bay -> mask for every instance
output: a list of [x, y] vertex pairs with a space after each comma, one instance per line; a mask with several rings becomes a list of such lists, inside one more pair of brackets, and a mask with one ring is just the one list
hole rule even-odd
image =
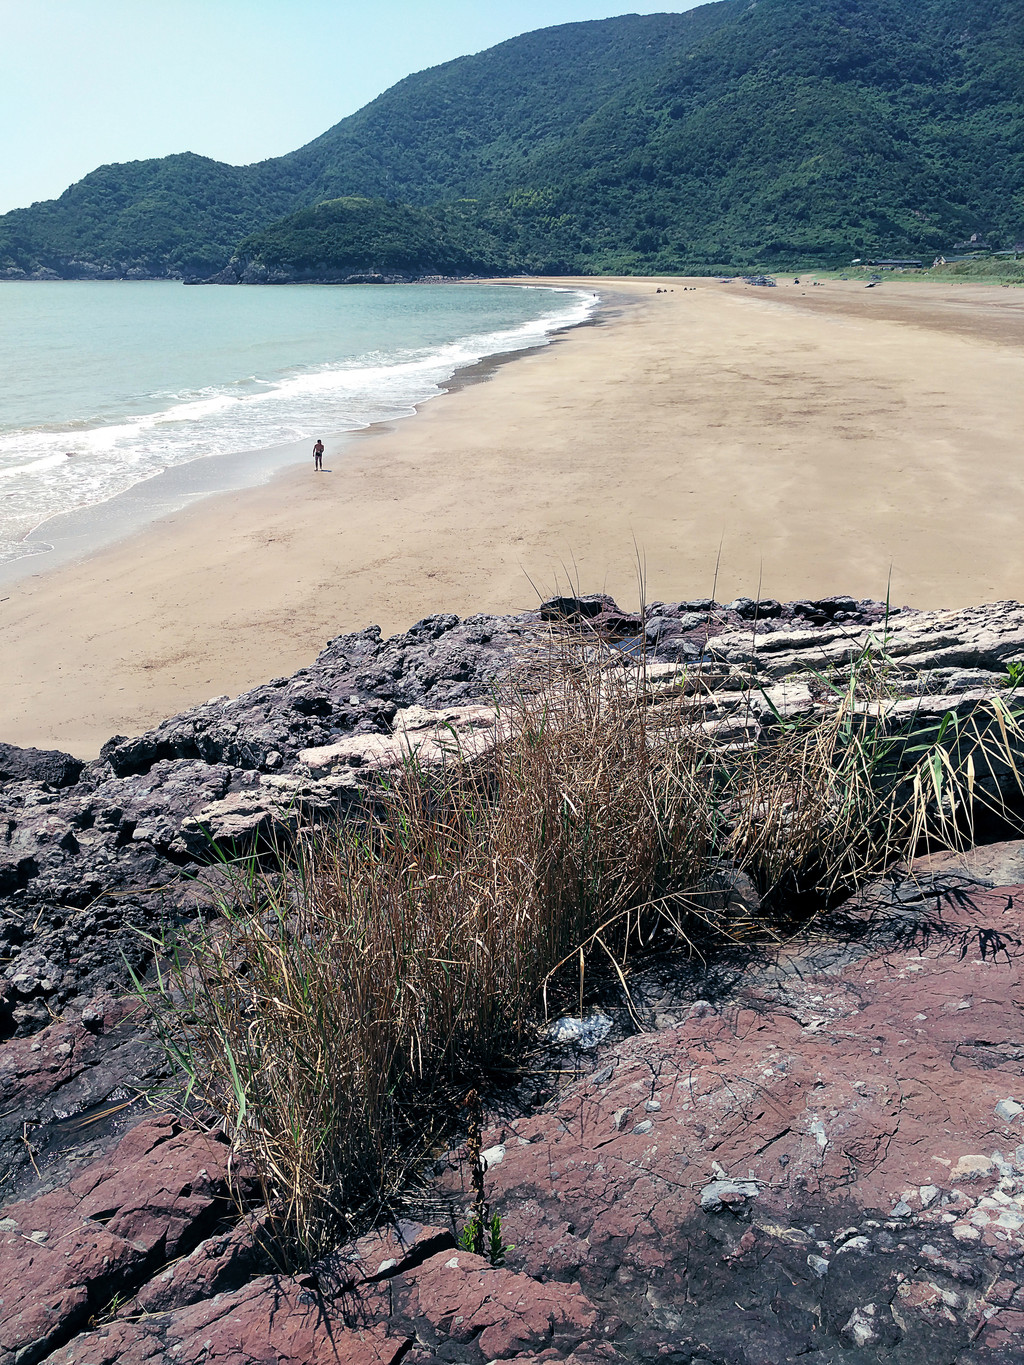
[[75, 282], [0, 284], [0, 563], [39, 553], [46, 545], [26, 534], [55, 516], [108, 502], [132, 487], [179, 467], [234, 455], [236, 470], [258, 482], [271, 468], [261, 452], [402, 417], [439, 392], [458, 370], [492, 356], [544, 344], [556, 330], [584, 321], [598, 301], [589, 291], [475, 284], [362, 286], [186, 287], [174, 282]]

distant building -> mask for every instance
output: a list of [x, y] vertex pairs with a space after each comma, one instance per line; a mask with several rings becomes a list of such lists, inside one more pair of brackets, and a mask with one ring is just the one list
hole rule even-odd
[[878, 259], [866, 261], [866, 264], [880, 269], [898, 269], [921, 268], [923, 262], [919, 259]]
[[985, 252], [991, 251], [991, 245], [984, 240], [979, 233], [975, 233], [967, 240], [955, 243], [953, 247], [953, 251], [962, 251]]

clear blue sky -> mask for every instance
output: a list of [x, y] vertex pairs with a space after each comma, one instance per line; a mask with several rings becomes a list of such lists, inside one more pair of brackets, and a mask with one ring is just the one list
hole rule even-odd
[[239, 165], [283, 153], [302, 145], [406, 75], [540, 27], [625, 13], [680, 12], [694, 7], [696, 0], [609, 4], [589, 0], [0, 0], [0, 212], [56, 195], [97, 165], [189, 150]]

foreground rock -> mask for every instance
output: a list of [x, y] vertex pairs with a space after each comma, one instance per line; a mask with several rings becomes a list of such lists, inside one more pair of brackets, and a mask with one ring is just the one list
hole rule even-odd
[[637, 1002], [653, 999], [679, 1022], [587, 1052], [584, 1072], [548, 1103], [501, 1119], [485, 1133], [488, 1195], [511, 1248], [501, 1268], [456, 1248], [454, 1234], [470, 1202], [463, 1153], [445, 1158], [431, 1207], [450, 1211], [441, 1227], [410, 1223], [364, 1238], [302, 1277], [275, 1273], [262, 1251], [259, 1215], [240, 1218], [227, 1188], [227, 1145], [215, 1136], [180, 1130], [166, 1117], [144, 1119], [105, 1157], [69, 1181], [3, 1211], [0, 1282], [17, 1288], [0, 1309], [0, 1362], [75, 1365], [123, 1362], [416, 1362], [673, 1360], [693, 1365], [781, 1365], [785, 1362], [1009, 1365], [1018, 1359], [1024, 1307], [1024, 1050], [1017, 1021], [1024, 939], [1024, 885], [989, 886], [993, 869], [1024, 868], [1024, 844], [989, 849], [965, 862], [935, 857], [920, 864], [916, 881], [880, 884], [859, 897], [824, 933], [729, 973], [648, 975], [634, 982]]
[[180, 1132], [170, 1119], [144, 1121], [126, 1135], [109, 1159], [91, 1165], [70, 1181], [27, 1202], [8, 1205], [0, 1222], [0, 1282], [7, 1288], [0, 1309], [0, 1359], [29, 1365], [48, 1356], [98, 1314], [108, 1312], [159, 1269], [192, 1248], [229, 1211], [228, 1144], [195, 1132]]
[[[533, 1276], [578, 1280], [607, 1323], [619, 1321], [613, 1340], [630, 1358], [716, 1361], [739, 1365], [796, 1360], [934, 1362], [1019, 1360], [1024, 1313], [1024, 1054], [1019, 1028], [1024, 888], [970, 886], [971, 872], [933, 866], [932, 893], [885, 915], [875, 908], [867, 944], [792, 946], [717, 1002], [682, 1002], [683, 1022], [594, 1055], [594, 1071], [543, 1112], [492, 1129], [488, 1185], [516, 1266]], [[466, 1203], [460, 1162], [454, 1156], [444, 1185]], [[869, 912], [854, 906], [855, 924]]]
[[[1011, 603], [952, 613], [897, 612], [839, 597], [812, 603], [656, 603], [641, 620], [598, 597], [558, 599], [520, 618], [434, 616], [389, 641], [373, 629], [335, 639], [308, 670], [191, 710], [136, 738], [114, 737], [96, 762], [0, 745], [0, 1098], [0, 1187], [9, 1203], [0, 1222], [0, 1363], [398, 1361], [669, 1359], [687, 1365], [796, 1361], [1012, 1361], [1024, 1320], [1024, 1042], [1017, 1027], [1024, 852], [1019, 844], [980, 850], [960, 867], [938, 857], [920, 864], [915, 879], [865, 890], [822, 933], [765, 961], [727, 958], [703, 971], [677, 962], [632, 983], [651, 1032], [583, 1023], [566, 1030], [550, 1072], [587, 1060], [583, 1076], [553, 1097], [548, 1074], [526, 1089], [533, 1102], [488, 1133], [488, 1192], [513, 1249], [500, 1269], [455, 1248], [467, 1200], [458, 1153], [446, 1161], [425, 1221], [364, 1239], [306, 1277], [276, 1273], [244, 1186], [228, 1175], [226, 1142], [180, 1128], [145, 1102], [168, 1073], [161, 1049], [125, 995], [131, 970], [145, 971], [155, 935], [205, 910], [197, 879], [216, 845], [242, 853], [349, 810], [390, 766], [477, 755], [502, 733], [489, 698], [515, 664], [528, 664], [550, 622], [597, 631], [633, 655], [646, 640], [649, 686], [684, 696], [712, 742], [733, 747], [826, 704], [824, 673], [884, 644], [893, 699], [872, 712], [880, 725], [904, 729], [1013, 700], [1013, 665], [1024, 663], [1024, 607]], [[722, 889], [741, 904], [754, 892], [738, 882]]]

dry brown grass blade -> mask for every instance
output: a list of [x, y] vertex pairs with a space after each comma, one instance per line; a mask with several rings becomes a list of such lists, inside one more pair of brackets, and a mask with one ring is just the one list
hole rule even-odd
[[[174, 971], [148, 996], [170, 1049], [256, 1169], [292, 1264], [316, 1260], [348, 1229], [382, 1211], [487, 1068], [511, 1065], [548, 1005], [584, 1007], [584, 972], [595, 947], [610, 964], [640, 1025], [623, 970], [631, 952], [667, 940], [705, 954], [717, 940], [760, 934], [777, 940], [796, 920], [909, 852], [925, 837], [955, 839], [977, 800], [1002, 800], [994, 771], [1016, 779], [1021, 727], [998, 708], [984, 726], [962, 724], [915, 745], [885, 728], [887, 670], [873, 654], [855, 667], [828, 710], [805, 722], [774, 727], [755, 746], [731, 751], [716, 745], [687, 701], [702, 679], [682, 687], [651, 683], [644, 658], [634, 663], [588, 639], [564, 634], [532, 659], [528, 682], [511, 679], [495, 709], [502, 721], [490, 754], [428, 772], [412, 762], [368, 804], [362, 819], [308, 835], [268, 869], [253, 860], [238, 866], [218, 924], [199, 932], [179, 953]], [[730, 920], [721, 907], [730, 869], [751, 877], [763, 906]]]

